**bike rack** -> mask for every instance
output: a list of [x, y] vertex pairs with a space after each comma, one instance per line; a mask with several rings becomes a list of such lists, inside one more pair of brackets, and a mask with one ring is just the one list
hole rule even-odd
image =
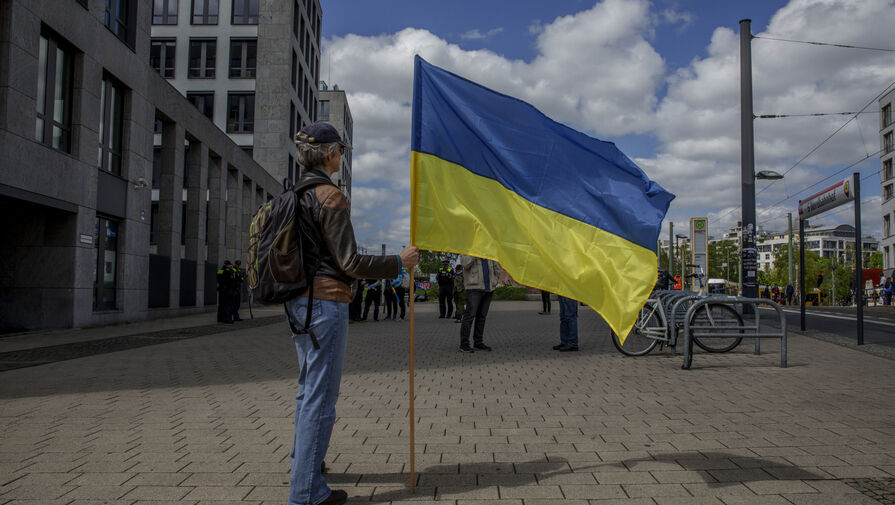
[[[690, 305], [684, 317], [683, 325], [684, 341], [684, 358], [683, 369], [690, 369], [693, 356], [693, 336], [700, 338], [742, 337], [743, 338], [755, 338], [755, 354], [760, 355], [760, 338], [781, 338], [781, 368], [787, 368], [787, 329], [784, 312], [779, 304], [768, 299], [739, 297], [735, 296], [709, 296], [698, 300]], [[738, 326], [690, 326], [690, 319], [698, 308], [710, 304], [739, 305], [753, 305], [754, 319], [754, 324]], [[780, 323], [780, 330], [776, 332], [761, 332], [760, 325], [760, 312], [757, 307], [762, 304], [767, 305], [775, 309]], [[679, 306], [691, 296], [682, 299], [677, 302], [672, 310], [672, 317]]]

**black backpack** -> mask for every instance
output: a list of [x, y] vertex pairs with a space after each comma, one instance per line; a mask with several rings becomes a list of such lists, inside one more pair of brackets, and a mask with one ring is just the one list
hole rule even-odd
[[303, 329], [297, 329], [286, 314], [293, 333], [310, 335], [315, 348], [319, 348], [316, 337], [309, 331], [311, 316], [311, 304], [313, 300], [313, 279], [319, 267], [321, 254], [314, 265], [307, 265], [304, 260], [305, 250], [319, 250], [318, 245], [312, 242], [303, 229], [298, 215], [300, 196], [307, 190], [320, 184], [334, 185], [328, 178], [312, 177], [301, 181], [295, 186], [286, 188], [284, 193], [261, 205], [252, 220], [249, 230], [248, 264], [246, 277], [253, 299], [263, 304], [273, 304], [284, 303], [293, 299], [305, 291], [310, 291], [306, 321]]

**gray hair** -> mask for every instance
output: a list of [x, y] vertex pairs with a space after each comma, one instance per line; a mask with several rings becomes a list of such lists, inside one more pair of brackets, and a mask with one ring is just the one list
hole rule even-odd
[[335, 142], [327, 143], [316, 143], [296, 142], [298, 153], [298, 160], [300, 164], [306, 167], [322, 167], [328, 154], [334, 153], [339, 149], [339, 144]]

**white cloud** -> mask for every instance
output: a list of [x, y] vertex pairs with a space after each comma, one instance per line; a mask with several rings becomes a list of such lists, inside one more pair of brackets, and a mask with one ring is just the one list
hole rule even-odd
[[[765, 31], [753, 26], [752, 57], [754, 114], [795, 114], [858, 111], [893, 81], [895, 56], [886, 53], [762, 40], [760, 36], [890, 48], [889, 27], [894, 9], [890, 0], [793, 0], [774, 15]], [[677, 195], [668, 216], [681, 226], [692, 216], [709, 215], [722, 220], [713, 227], [720, 232], [740, 220], [740, 105], [739, 34], [727, 28], [715, 29], [705, 55], [668, 77], [668, 92], [657, 108], [655, 134], [661, 143], [656, 157], [649, 160], [637, 160], [648, 174]], [[787, 212], [796, 212], [797, 201], [811, 193], [799, 191], [879, 149], [878, 117], [864, 113], [775, 184], [756, 180], [758, 223], [768, 229], [784, 229]], [[754, 121], [756, 171], [768, 169], [784, 173], [849, 119], [843, 116], [779, 119], [758, 119]], [[831, 180], [837, 180], [863, 167], [866, 173], [880, 162], [877, 156], [852, 169], [845, 170]], [[841, 213], [814, 219], [829, 224], [849, 221]], [[879, 234], [878, 214], [866, 232]], [[871, 205], [863, 213], [878, 213], [877, 206]], [[869, 191], [879, 191], [877, 184], [869, 184]], [[878, 110], [875, 101], [867, 110]]]
[[[651, 135], [659, 141], [655, 156], [636, 160], [649, 176], [677, 195], [668, 216], [681, 227], [693, 216], [710, 216], [713, 231], [735, 225], [739, 218], [740, 180], [739, 34], [725, 26], [715, 29], [703, 55], [694, 58], [688, 66], [668, 73], [663, 59], [651, 42], [656, 23], [693, 23], [692, 13], [672, 11], [651, 12], [647, 0], [605, 0], [582, 12], [531, 25], [537, 55], [529, 61], [511, 60], [489, 50], [465, 50], [426, 30], [409, 28], [393, 33], [367, 37], [352, 35], [325, 40], [321, 72], [347, 91], [355, 125], [353, 217], [360, 241], [369, 247], [384, 242], [395, 248], [409, 239], [409, 154], [413, 55], [418, 54], [434, 64], [531, 103], [552, 118], [607, 140], [623, 135]], [[759, 114], [857, 111], [894, 79], [895, 58], [890, 54], [755, 39], [752, 43], [754, 113]], [[752, 27], [756, 35], [890, 48], [892, 0], [793, 0], [774, 15], [767, 28]], [[794, 212], [797, 198], [778, 203], [827, 175], [879, 149], [878, 116], [865, 113], [856, 124], [849, 125], [777, 184], [757, 180], [759, 223], [769, 229], [784, 227], [786, 212]], [[784, 172], [847, 120], [840, 115], [817, 118], [754, 120], [756, 169]], [[857, 168], [878, 164], [878, 156]], [[876, 211], [872, 204], [864, 213]]]
[[[658, 101], [656, 93], [664, 78], [664, 61], [647, 40], [652, 34], [653, 21], [647, 0], [606, 0], [579, 14], [560, 17], [549, 23], [538, 24], [537, 55], [531, 62], [508, 59], [488, 50], [467, 51], [425, 30], [407, 28], [396, 33], [367, 37], [349, 35], [325, 41], [321, 72], [347, 92], [355, 127], [354, 174], [352, 179], [356, 189], [387, 188], [395, 192], [396, 200], [404, 199], [404, 214], [384, 221], [383, 207], [370, 208], [366, 201], [379, 193], [356, 190], [352, 200], [360, 210], [355, 217], [359, 237], [381, 240], [406, 243], [409, 231], [408, 186], [413, 55], [419, 54], [430, 62], [500, 91], [532, 103], [550, 117], [601, 136], [643, 133], [654, 127], [654, 112]], [[483, 34], [475, 30], [464, 34], [490, 36], [502, 30], [497, 28]]]
[[470, 30], [460, 35], [460, 38], [466, 40], [476, 40], [485, 39], [497, 34], [503, 31], [503, 27], [499, 27], [486, 31], [488, 32], [483, 33], [476, 29]]

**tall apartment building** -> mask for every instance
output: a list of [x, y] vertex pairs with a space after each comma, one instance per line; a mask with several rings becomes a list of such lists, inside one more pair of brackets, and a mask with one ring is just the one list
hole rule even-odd
[[321, 24], [322, 15], [319, 0], [153, 0], [151, 19], [152, 46], [150, 59], [153, 67], [246, 151], [277, 180], [295, 180], [299, 173], [293, 137], [296, 130], [317, 119]]
[[881, 116], [880, 136], [881, 140], [881, 172], [882, 198], [881, 206], [882, 222], [882, 245], [884, 275], [891, 277], [895, 274], [895, 169], [893, 169], [893, 159], [895, 159], [895, 125], [892, 109], [895, 102], [895, 90], [892, 90], [879, 101]]
[[[326, 82], [320, 80], [317, 120], [329, 122], [336, 128], [343, 139], [353, 146], [353, 120], [345, 92], [335, 85], [330, 89]], [[347, 198], [350, 206], [351, 198], [352, 174], [352, 150], [346, 150], [341, 162], [341, 167], [338, 176], [333, 178]]]
[[[0, 1], [0, 226], [6, 232], [0, 246], [0, 332], [106, 324], [209, 310], [216, 302], [214, 271], [224, 259], [232, 259], [245, 250], [246, 232], [255, 206], [279, 193], [279, 183], [149, 66], [152, 2], [128, 0], [5, 0]], [[154, 126], [162, 142], [156, 155], [153, 144]], [[148, 245], [157, 243], [154, 255]]]

